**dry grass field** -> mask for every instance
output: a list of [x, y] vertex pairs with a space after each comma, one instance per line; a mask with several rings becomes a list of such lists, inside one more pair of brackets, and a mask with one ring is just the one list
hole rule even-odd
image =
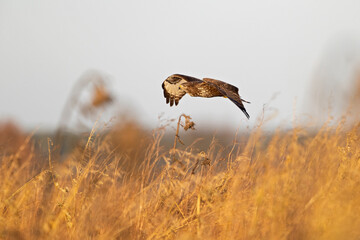
[[[59, 150], [64, 143], [50, 136], [41, 148], [31, 134], [25, 134], [12, 124], [3, 124], [0, 128], [0, 239], [318, 239], [360, 239], [360, 125], [356, 123], [346, 123], [345, 117], [337, 123], [326, 124], [316, 131], [310, 131], [302, 127], [296, 127], [288, 131], [276, 131], [270, 135], [264, 133], [261, 124], [252, 130], [250, 135], [234, 134], [232, 144], [224, 146], [214, 138], [204, 151], [197, 147], [197, 143], [182, 145], [171, 128], [165, 127], [146, 132], [133, 121], [124, 121], [105, 131], [102, 126], [96, 124], [86, 138], [78, 140], [69, 154], [62, 156]], [[184, 116], [181, 121], [180, 136], [188, 134], [184, 130], [192, 131], [193, 125], [190, 118]], [[168, 132], [172, 133], [174, 147], [165, 147], [163, 137]], [[176, 127], [176, 121], [169, 123]]]
[[194, 147], [178, 147], [166, 151], [160, 143], [166, 129], [156, 129], [149, 135], [130, 123], [103, 134], [95, 126], [84, 144], [80, 144], [63, 162], [57, 161], [56, 146], [49, 137], [48, 142], [48, 154], [38, 154], [30, 136], [24, 136], [14, 127], [5, 126], [2, 130], [2, 137], [6, 136], [14, 142], [2, 139], [2, 145], [0, 165], [0, 239], [7, 239], [357, 239], [360, 235], [360, 125], [346, 126], [341, 122], [336, 126], [324, 126], [314, 134], [309, 135], [302, 129], [297, 128], [291, 131], [274, 133], [266, 142], [260, 126], [246, 140], [238, 141], [236, 136], [231, 147], [219, 146], [214, 138], [207, 151], [199, 152]]

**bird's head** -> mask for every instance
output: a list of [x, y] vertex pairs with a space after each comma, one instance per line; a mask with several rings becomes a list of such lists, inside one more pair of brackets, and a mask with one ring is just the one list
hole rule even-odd
[[187, 92], [192, 91], [191, 85], [189, 83], [185, 82], [179, 85], [179, 91], [180, 89]]
[[172, 75], [168, 77], [167, 77], [166, 81], [174, 83], [172, 82], [178, 82], [182, 80], [182, 78], [176, 74], [174, 74]]

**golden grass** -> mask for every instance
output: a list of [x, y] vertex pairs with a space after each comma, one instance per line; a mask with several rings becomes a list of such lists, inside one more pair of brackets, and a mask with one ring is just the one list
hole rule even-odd
[[[154, 130], [152, 134], [143, 133], [133, 125], [118, 127], [106, 134], [101, 134], [95, 126], [82, 147], [77, 149], [61, 163], [54, 153], [57, 146], [48, 139], [48, 155], [37, 153], [30, 141], [24, 138], [23, 145], [18, 145], [15, 152], [1, 151], [0, 168], [0, 239], [7, 239], [357, 239], [360, 235], [360, 124], [346, 128], [342, 122], [333, 127], [325, 125], [314, 134], [298, 128], [285, 132], [278, 131], [269, 138], [257, 127], [244, 142], [235, 138], [233, 145], [227, 148], [221, 146], [214, 140], [205, 153], [192, 148], [166, 150], [160, 145], [165, 129]], [[131, 140], [125, 149], [121, 149], [127, 136]], [[173, 154], [178, 161], [172, 161]]]
[[[231, 146], [223, 146], [214, 138], [205, 151], [198, 149], [196, 141], [190, 145], [177, 144], [186, 133], [181, 131], [195, 128], [190, 116], [180, 115], [173, 145], [163, 140], [164, 134], [169, 130], [164, 127], [147, 132], [134, 121], [125, 118], [108, 131], [95, 125], [83, 143], [81, 139], [68, 155], [63, 155], [63, 150], [68, 148], [69, 141], [63, 132], [77, 108], [87, 117], [114, 101], [106, 87], [101, 75], [92, 73], [89, 78], [80, 79], [66, 105], [60, 121], [60, 127], [53, 139], [48, 138], [44, 147], [31, 135], [25, 135], [12, 124], [0, 124], [0, 239], [307, 239], [360, 239], [360, 125], [354, 121], [354, 111], [348, 111], [349, 124], [344, 119], [336, 124], [327, 124], [315, 131], [297, 127], [289, 131], [278, 130], [270, 135], [263, 132], [261, 124], [252, 130], [250, 135], [234, 134], [234, 140]], [[79, 97], [84, 89], [93, 83], [93, 97], [87, 102], [83, 102]], [[360, 93], [358, 83], [351, 105], [357, 109]]]

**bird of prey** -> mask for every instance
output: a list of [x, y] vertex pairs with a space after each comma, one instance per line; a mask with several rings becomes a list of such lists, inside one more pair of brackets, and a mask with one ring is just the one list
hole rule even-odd
[[164, 95], [166, 99], [166, 103], [170, 103], [170, 106], [173, 106], [173, 104], [178, 105], [180, 100], [186, 93], [193, 97], [203, 97], [208, 98], [221, 96], [230, 99], [235, 105], [239, 107], [248, 119], [250, 117], [245, 108], [242, 102], [251, 103], [241, 98], [238, 93], [238, 88], [232, 85], [225, 82], [209, 78], [205, 78], [202, 80], [192, 77], [184, 75], [178, 74], [173, 74], [166, 79], [162, 84]]

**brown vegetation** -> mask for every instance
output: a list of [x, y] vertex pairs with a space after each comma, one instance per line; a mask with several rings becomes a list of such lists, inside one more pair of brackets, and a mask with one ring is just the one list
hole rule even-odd
[[[177, 148], [170, 151], [163, 149], [160, 144], [165, 129], [154, 130], [152, 134], [140, 131], [133, 123], [125, 123], [114, 132], [100, 134], [95, 126], [83, 147], [70, 154], [63, 163], [52, 157], [54, 146], [49, 138], [48, 156], [38, 155], [34, 152], [27, 152], [29, 159], [20, 165], [15, 161], [17, 156], [22, 154], [24, 148], [19, 147], [17, 152], [2, 156], [0, 167], [0, 211], [0, 237], [6, 239], [222, 239], [356, 239], [360, 234], [359, 226], [360, 202], [360, 171], [359, 124], [347, 129], [342, 122], [335, 127], [324, 126], [313, 136], [298, 128], [285, 133], [274, 133], [270, 141], [265, 141], [261, 128], [255, 129], [244, 144], [235, 139], [230, 149], [218, 145], [214, 139], [206, 152], [199, 152], [193, 147], [188, 147], [183, 150]], [[42, 162], [38, 171], [32, 166], [34, 162]], [[176, 155], [177, 163], [172, 161], [172, 154]], [[148, 139], [142, 145], [140, 139]], [[134, 144], [121, 150], [127, 144]], [[132, 139], [128, 143], [123, 138]]]
[[[298, 126], [289, 131], [278, 130], [270, 135], [264, 133], [261, 123], [248, 134], [236, 133], [231, 144], [226, 147], [214, 137], [206, 147], [199, 147], [199, 142], [177, 144], [187, 133], [182, 130], [194, 129], [194, 124], [189, 116], [180, 115], [174, 139], [164, 140], [164, 134], [172, 131], [167, 128], [172, 122], [151, 132], [145, 130], [133, 120], [124, 117], [111, 127], [103, 127], [97, 122], [86, 138], [78, 137], [72, 138], [73, 146], [65, 151], [60, 151], [68, 141], [60, 128], [55, 137], [46, 139], [46, 148], [39, 146], [39, 139], [25, 134], [14, 125], [8, 123], [0, 126], [0, 239], [358, 239], [360, 235], [360, 124], [354, 122], [352, 117], [349, 124], [345, 124], [345, 118], [336, 124], [324, 124], [322, 128], [311, 132]], [[111, 100], [105, 88], [97, 89], [89, 105], [97, 109]], [[71, 115], [71, 109], [66, 109], [67, 114]], [[70, 118], [65, 114], [62, 120]], [[66, 120], [61, 126], [67, 126]]]

